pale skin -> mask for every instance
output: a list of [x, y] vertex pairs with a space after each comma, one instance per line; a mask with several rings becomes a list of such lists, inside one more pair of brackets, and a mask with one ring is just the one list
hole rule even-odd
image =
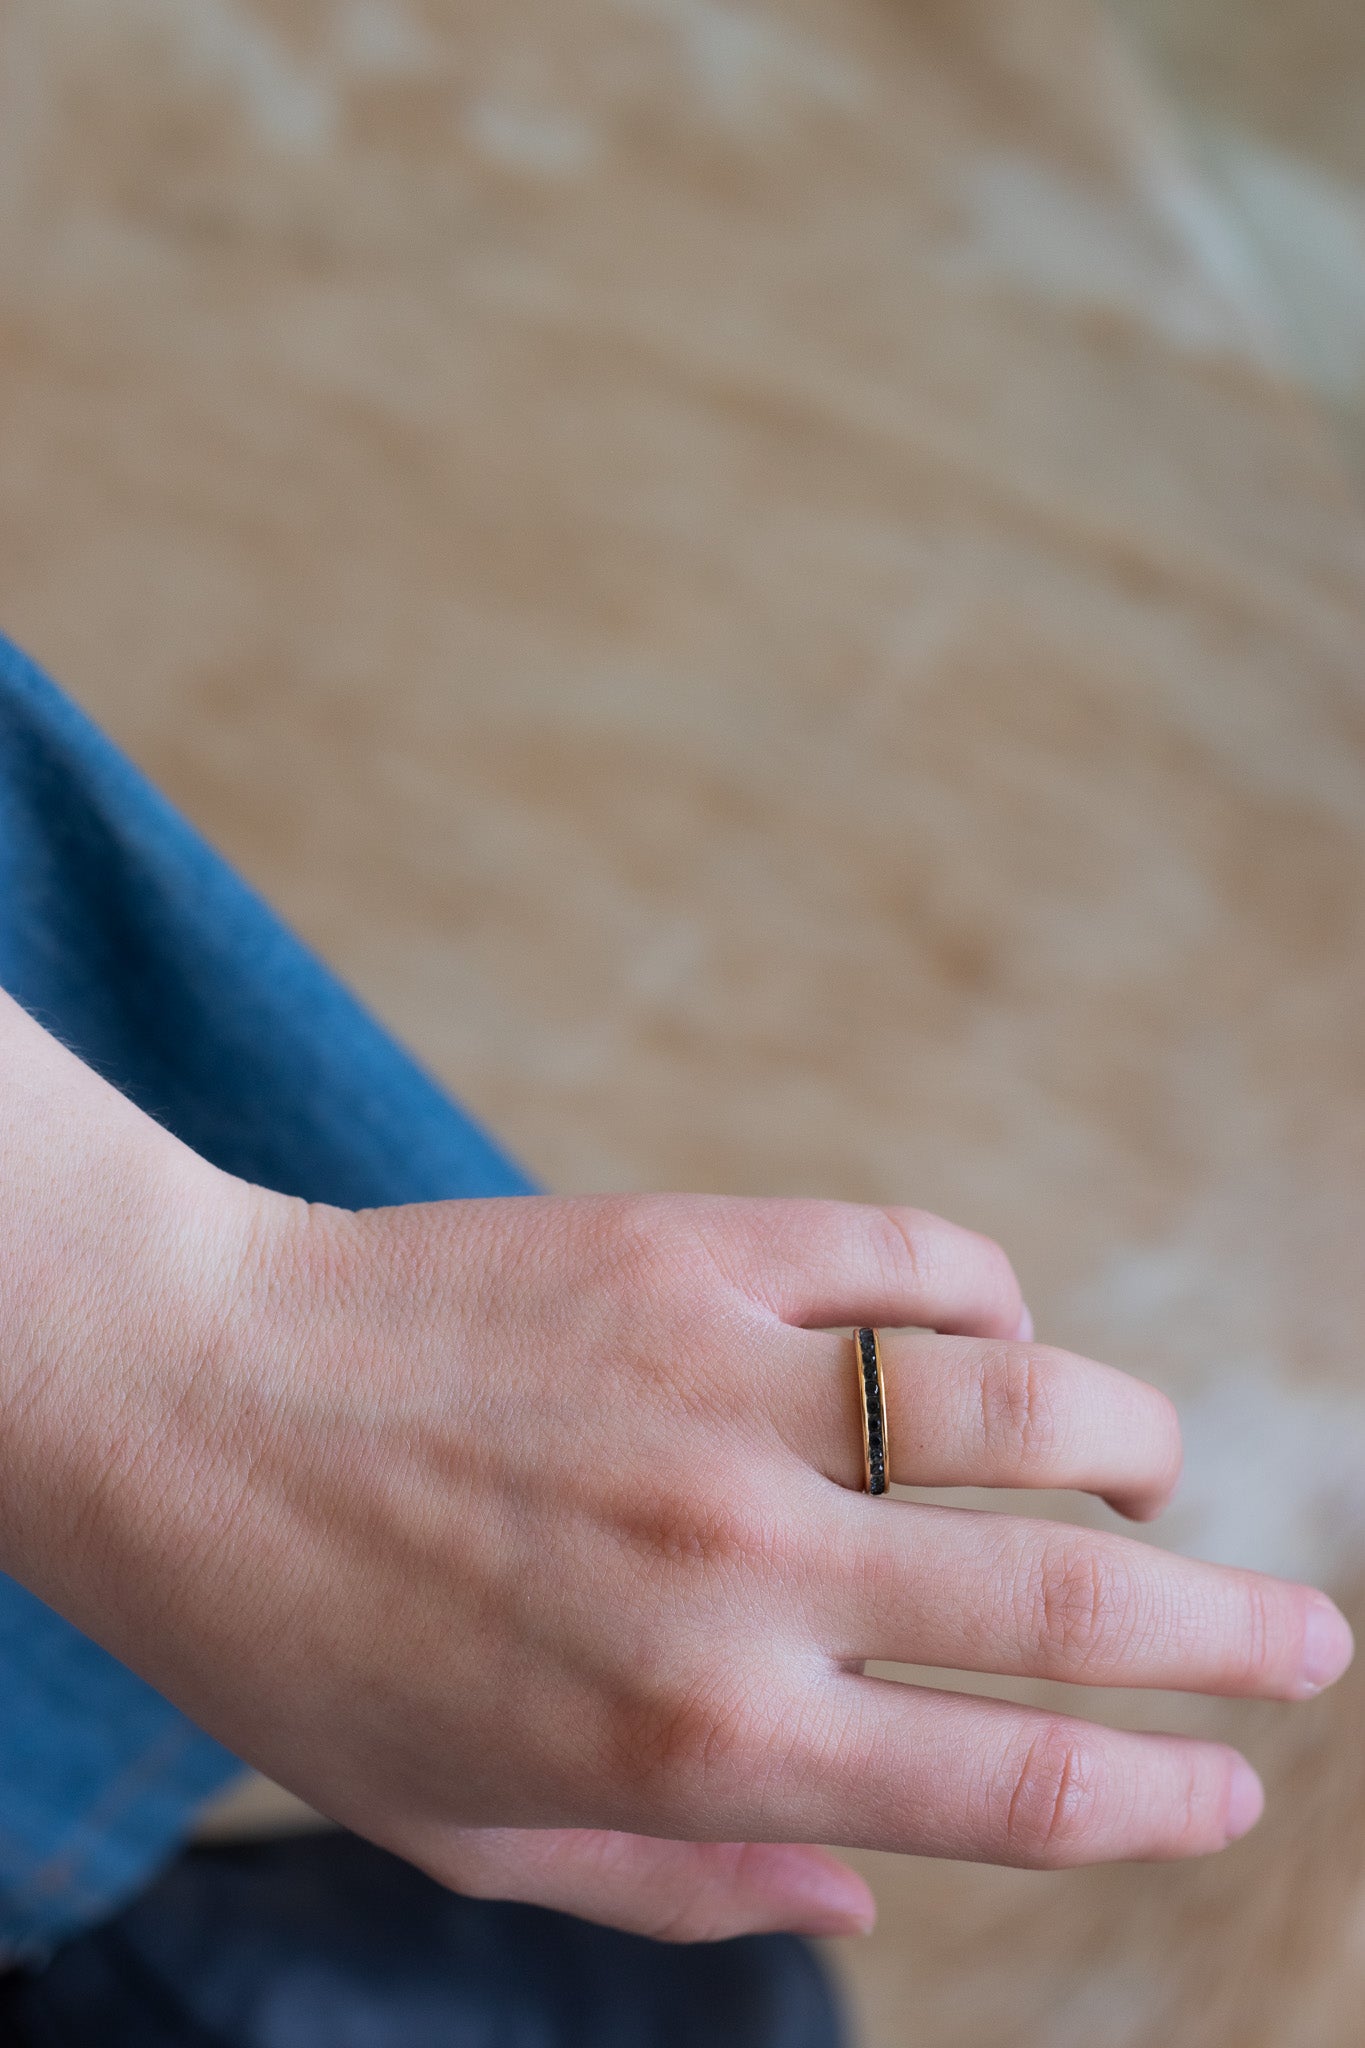
[[865, 1496], [850, 1341], [835, 1325], [929, 1328], [884, 1338], [893, 1479], [914, 1484], [1065, 1488], [1091, 1492], [1137, 1520], [1161, 1511], [1181, 1467], [1172, 1405], [1142, 1381], [1036, 1342], [1008, 1259], [989, 1241], [916, 1210], [684, 1197], [455, 1202], [355, 1214], [306, 1206], [233, 1180], [198, 1160], [0, 997], [0, 1564], [156, 1684], [233, 1750], [325, 1812], [461, 1890], [551, 1905], [620, 1926], [686, 1940], [775, 1928], [843, 1934], [872, 1922], [864, 1881], [816, 1841], [1039, 1867], [1203, 1855], [1244, 1834], [1262, 1810], [1257, 1777], [1233, 1750], [864, 1676], [864, 1659], [1296, 1702], [1338, 1678], [1353, 1652], [1346, 1622], [1313, 1588], [1185, 1560], [1112, 1532]]

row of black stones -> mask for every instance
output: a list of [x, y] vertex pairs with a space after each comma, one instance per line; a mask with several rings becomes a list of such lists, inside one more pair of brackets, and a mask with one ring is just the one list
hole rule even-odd
[[875, 1337], [872, 1329], [858, 1329], [857, 1338], [862, 1374], [868, 1437], [868, 1470], [869, 1492], [875, 1496], [886, 1492], [885, 1446], [882, 1419], [882, 1400]]

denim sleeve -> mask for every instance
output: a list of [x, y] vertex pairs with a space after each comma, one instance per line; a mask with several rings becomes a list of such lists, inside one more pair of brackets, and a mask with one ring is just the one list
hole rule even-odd
[[[215, 1165], [277, 1190], [348, 1207], [533, 1191], [531, 1181], [420, 1069], [81, 713], [10, 643], [0, 637], [0, 986], [124, 1093]], [[242, 1768], [237, 1761], [128, 1670], [11, 1580], [0, 1579], [0, 1963], [38, 1956], [133, 1893], [174, 1849], [201, 1802]]]

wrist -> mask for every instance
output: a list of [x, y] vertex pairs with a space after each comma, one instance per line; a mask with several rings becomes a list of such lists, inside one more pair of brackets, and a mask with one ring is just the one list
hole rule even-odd
[[117, 1570], [121, 1524], [136, 1525], [167, 1485], [164, 1451], [193, 1384], [230, 1343], [235, 1313], [261, 1237], [266, 1197], [199, 1160], [6, 1001], [0, 1016], [0, 1383], [0, 1567], [79, 1622], [91, 1587]]

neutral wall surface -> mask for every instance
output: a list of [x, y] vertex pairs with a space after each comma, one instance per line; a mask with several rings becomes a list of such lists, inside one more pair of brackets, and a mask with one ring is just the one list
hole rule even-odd
[[[0, 11], [0, 615], [428, 1061], [557, 1186], [806, 1191], [919, 1201], [998, 1234], [1015, 1254], [1045, 1335], [1157, 1378], [1183, 1405], [1190, 1449], [1185, 1500], [1159, 1533], [1191, 1551], [1319, 1576], [1365, 1617], [1362, 1173], [1365, 1168], [1365, 534], [1332, 439], [1286, 369], [1273, 286], [1108, 19], [1078, 0], [460, 0], [10, 0]], [[1091, 1710], [1238, 1739], [1267, 1775], [1271, 1814], [1250, 1840], [1207, 1866], [1043, 1876], [871, 1858], [881, 1931], [843, 1960], [871, 2048], [1352, 2048], [1365, 1992], [1365, 1758], [1356, 1681], [1301, 1712], [1152, 1698], [1090, 1701]]]

